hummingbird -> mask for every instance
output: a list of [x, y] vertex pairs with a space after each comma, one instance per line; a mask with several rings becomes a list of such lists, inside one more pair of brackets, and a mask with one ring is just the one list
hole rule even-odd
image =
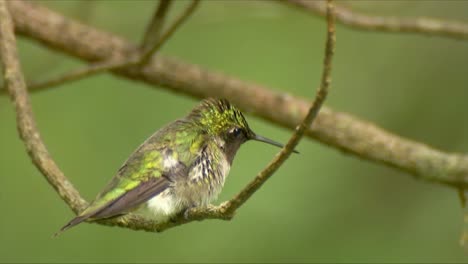
[[250, 128], [241, 111], [225, 99], [208, 98], [204, 100], [186, 116], [173, 122], [158, 130], [138, 147], [123, 164], [116, 174], [88, 207], [59, 230], [56, 235], [84, 221], [90, 221], [115, 217], [131, 213], [139, 214], [159, 222], [164, 222], [192, 207], [208, 206], [220, 193], [239, 147], [247, 141], [252, 140], [263, 142], [279, 147], [283, 145], [253, 132]]

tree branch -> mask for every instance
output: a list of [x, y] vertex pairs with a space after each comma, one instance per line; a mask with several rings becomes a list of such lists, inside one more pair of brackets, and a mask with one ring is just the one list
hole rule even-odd
[[[198, 0], [192, 0], [192, 2], [161, 37], [157, 36], [148, 36], [152, 34], [157, 35], [161, 29], [163, 17], [168, 8], [170, 0], [162, 0], [155, 12], [155, 14], [149, 25], [143, 41], [141, 51], [129, 51], [128, 55], [121, 54], [116, 58], [111, 58], [101, 62], [97, 62], [82, 68], [70, 71], [57, 77], [42, 81], [34, 82], [27, 85], [30, 92], [35, 92], [58, 86], [67, 82], [74, 81], [91, 76], [92, 75], [122, 68], [146, 64], [151, 58], [189, 17], [194, 12], [200, 1]], [[5, 93], [6, 90], [0, 88], [0, 94]], [[152, 41], [153, 39], [155, 43], [148, 43]]]
[[[337, 22], [352, 28], [366, 30], [385, 32], [412, 33], [468, 40], [468, 24], [459, 22], [451, 21], [439, 20], [431, 18], [423, 18], [425, 17], [413, 18], [387, 17], [362, 14], [343, 6], [337, 5], [335, 9]], [[326, 12], [325, 2], [321, 1], [299, 0], [277, 0], [277, 2], [294, 6], [306, 11], [324, 16]]]
[[[440, 151], [418, 142], [403, 138], [349, 114], [338, 112], [324, 106], [313, 125], [307, 129], [306, 136], [314, 138], [323, 143], [361, 158], [394, 167], [428, 181], [463, 187], [468, 187], [468, 156]], [[134, 67], [118, 70], [113, 73], [135, 80], [144, 82], [152, 86], [165, 88], [199, 98], [214, 96], [228, 98], [241, 108], [283, 127], [294, 128], [306, 114], [310, 103], [302, 99], [288, 94], [277, 92], [270, 88], [247, 82], [193, 65], [160, 55], [144, 67]], [[10, 1], [9, 4], [18, 33], [36, 40], [51, 48], [61, 51], [80, 59], [88, 61], [104, 60], [131, 54], [136, 48], [126, 41], [113, 35], [79, 23], [64, 17], [44, 7], [21, 1]]]
[[145, 65], [151, 58], [162, 46], [173, 34], [190, 16], [193, 13], [200, 2], [199, 0], [192, 0], [191, 4], [187, 7], [175, 21], [167, 31], [159, 38], [157, 38], [157, 40], [153, 47], [143, 54], [141, 58], [140, 65]]
[[141, 50], [145, 51], [149, 49], [152, 44], [158, 41], [161, 32], [163, 28], [165, 19], [169, 9], [172, 2], [171, 0], [160, 0], [158, 6], [155, 10], [155, 12], [152, 19], [148, 25], [141, 44]]
[[[116, 59], [118, 60], [111, 59], [108, 61], [94, 63], [79, 69], [73, 70], [62, 75], [43, 81], [34, 82], [28, 85], [28, 90], [31, 92], [36, 92], [58, 86], [65, 83], [78, 80], [96, 74], [105, 72], [110, 70], [115, 69], [126, 67], [129, 65], [134, 65], [139, 62], [139, 57], [131, 58], [129, 59]], [[0, 94], [2, 91], [0, 89]]]
[[[161, 37], [157, 36], [148, 36], [152, 34], [159, 34], [158, 31], [161, 30], [158, 25], [157, 27], [154, 23], [162, 23], [163, 16], [167, 10], [170, 0], [162, 0], [155, 13], [155, 17], [151, 21], [143, 41], [141, 51], [135, 51], [131, 52], [126, 56], [118, 56], [118, 58], [111, 58], [101, 62], [97, 62], [86, 67], [71, 71], [54, 78], [48, 80], [35, 82], [28, 84], [28, 90], [31, 92], [37, 92], [72, 81], [74, 81], [91, 76], [92, 75], [122, 68], [146, 64], [151, 58], [186, 20], [194, 12], [200, 1], [198, 0], [192, 0], [192, 2]], [[0, 94], [5, 93], [5, 89], [0, 89]], [[154, 44], [147, 41], [151, 41], [155, 40]]]
[[45, 146], [38, 131], [33, 115], [30, 101], [20, 66], [18, 58], [12, 20], [4, 0], [0, 0], [0, 54], [3, 71], [4, 82], [15, 108], [17, 115], [17, 126], [21, 137], [33, 162], [59, 194], [62, 199], [68, 204], [76, 214], [86, 206], [86, 202], [82, 199], [77, 191], [64, 175], [52, 159]]
[[324, 59], [322, 76], [320, 85], [313, 102], [302, 122], [296, 127], [295, 131], [289, 141], [268, 165], [267, 167], [258, 174], [254, 180], [249, 183], [246, 187], [226, 204], [226, 213], [232, 213], [249, 199], [281, 166], [289, 157], [296, 146], [299, 142], [307, 128], [311, 126], [312, 123], [315, 119], [327, 96], [329, 87], [331, 82], [331, 72], [332, 60], [334, 52], [335, 42], [335, 30], [333, 4], [331, 0], [327, 0], [327, 33]]

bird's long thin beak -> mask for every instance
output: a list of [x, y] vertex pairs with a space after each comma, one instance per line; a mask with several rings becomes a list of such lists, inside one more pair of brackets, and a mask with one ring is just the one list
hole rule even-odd
[[[282, 148], [285, 146], [281, 144], [268, 138], [255, 134], [253, 134], [250, 139], [266, 143], [272, 145]], [[296, 150], [293, 150], [294, 153], [300, 153]]]

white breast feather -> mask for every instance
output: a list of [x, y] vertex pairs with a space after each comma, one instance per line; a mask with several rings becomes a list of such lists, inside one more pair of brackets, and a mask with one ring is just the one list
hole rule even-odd
[[[171, 217], [180, 212], [183, 206], [180, 199], [175, 199], [175, 197], [167, 190], [154, 197], [147, 201], [146, 208], [144, 214], [149, 216], [156, 221], [161, 222], [167, 221]], [[228, 174], [230, 169], [230, 163], [224, 158], [220, 160], [220, 172], [226, 177], [219, 177], [221, 187], [224, 185], [224, 181]], [[209, 204], [213, 200], [217, 197], [222, 188], [217, 188], [216, 187], [216, 191], [210, 196], [205, 197], [201, 197], [200, 205], [205, 206]], [[166, 169], [171, 167], [176, 166], [178, 161], [170, 156], [166, 156], [168, 157], [163, 160], [163, 165]], [[201, 176], [203, 167], [200, 163], [195, 169], [192, 175], [192, 179], [197, 179]]]
[[148, 200], [146, 207], [146, 214], [149, 214], [150, 217], [155, 220], [161, 222], [168, 220], [168, 219], [179, 211], [178, 205], [176, 201], [172, 195], [171, 196], [167, 190], [154, 197]]

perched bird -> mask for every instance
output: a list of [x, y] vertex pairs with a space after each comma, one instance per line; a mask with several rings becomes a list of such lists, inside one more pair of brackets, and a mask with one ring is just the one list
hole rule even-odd
[[241, 144], [249, 140], [259, 141], [282, 147], [282, 145], [267, 138], [257, 135], [251, 130], [242, 113], [225, 99], [210, 99], [204, 100], [185, 117], [169, 124], [157, 131], [142, 144], [136, 150], [125, 162], [105, 188], [99, 193], [94, 201], [86, 209], [60, 229], [58, 234], [86, 220], [94, 220], [108, 218], [123, 215], [131, 212], [144, 215], [162, 223], [192, 207], [207, 206], [220, 193], [233, 161], [235, 155]]

